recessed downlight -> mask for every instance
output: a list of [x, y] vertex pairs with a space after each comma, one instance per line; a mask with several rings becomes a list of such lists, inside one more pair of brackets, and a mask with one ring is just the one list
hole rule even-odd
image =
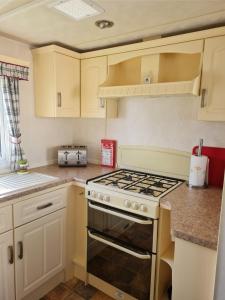
[[107, 20], [99, 20], [95, 22], [95, 25], [101, 29], [110, 28], [114, 25], [114, 22]]

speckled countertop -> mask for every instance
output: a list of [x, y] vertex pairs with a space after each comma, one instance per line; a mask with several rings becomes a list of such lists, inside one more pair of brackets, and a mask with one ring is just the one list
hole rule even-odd
[[[217, 245], [220, 211], [222, 194], [222, 190], [217, 188], [197, 189], [188, 188], [185, 183], [161, 199], [160, 204], [161, 207], [171, 210], [171, 228], [172, 234], [176, 237], [201, 245], [212, 249], [216, 249]], [[104, 168], [98, 165], [92, 164], [88, 164], [88, 167], [72, 167], [68, 168], [58, 167], [58, 165], [52, 165], [31, 169], [31, 171], [57, 177], [55, 181], [38, 186], [30, 187], [26, 189], [12, 192], [0, 196], [0, 204], [5, 202], [11, 200], [50, 188], [62, 184], [68, 183], [73, 181], [78, 183], [85, 184], [88, 179], [108, 173], [113, 170], [109, 168]]]
[[53, 181], [43, 184], [12, 192], [6, 193], [0, 196], [0, 203], [17, 198], [25, 196], [29, 194], [41, 191], [45, 189], [53, 187], [62, 184], [68, 183], [72, 181], [78, 182], [84, 184], [85, 184], [88, 179], [108, 173], [114, 169], [104, 167], [94, 164], [89, 164], [85, 167], [59, 167], [55, 164], [56, 165], [51, 165], [30, 169], [30, 171], [35, 172], [41, 173], [52, 176], [57, 177], [57, 179]]
[[161, 199], [160, 204], [161, 207], [171, 210], [171, 232], [173, 236], [183, 239], [202, 246], [216, 250], [218, 237], [220, 214], [222, 195], [222, 189], [211, 187], [204, 189], [197, 189], [189, 188], [184, 182], [182, 185]]

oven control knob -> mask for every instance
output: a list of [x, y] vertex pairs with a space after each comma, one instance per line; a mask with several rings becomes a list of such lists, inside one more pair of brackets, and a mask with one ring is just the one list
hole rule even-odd
[[143, 204], [140, 205], [140, 210], [144, 212], [148, 211], [147, 210], [147, 207]]
[[134, 210], [138, 210], [139, 206], [140, 205], [136, 202], [132, 202], [132, 207]]
[[124, 202], [124, 206], [128, 208], [131, 206], [131, 202], [129, 200], [125, 200]]
[[106, 195], [104, 195], [103, 198], [104, 201], [109, 202], [110, 202], [110, 196]]
[[94, 199], [97, 195], [98, 194], [94, 191], [91, 191], [91, 195]]
[[99, 194], [98, 192], [97, 197], [99, 200], [103, 200], [103, 196], [100, 192]]

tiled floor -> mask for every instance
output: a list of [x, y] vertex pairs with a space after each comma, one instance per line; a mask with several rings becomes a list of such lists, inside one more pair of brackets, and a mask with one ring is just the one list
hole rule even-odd
[[49, 292], [47, 295], [40, 299], [41, 300], [113, 300], [113, 299], [101, 292], [97, 290], [89, 285], [85, 287], [84, 283], [74, 278], [68, 282], [59, 284], [56, 288]]

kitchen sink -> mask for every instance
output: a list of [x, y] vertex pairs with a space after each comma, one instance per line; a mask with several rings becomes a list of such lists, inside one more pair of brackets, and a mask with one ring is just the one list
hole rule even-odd
[[34, 172], [35, 173], [19, 174], [11, 174], [4, 176], [0, 177], [0, 195], [11, 192], [32, 187], [37, 186], [41, 184], [44, 184], [52, 182], [58, 179], [59, 178], [55, 177]]

